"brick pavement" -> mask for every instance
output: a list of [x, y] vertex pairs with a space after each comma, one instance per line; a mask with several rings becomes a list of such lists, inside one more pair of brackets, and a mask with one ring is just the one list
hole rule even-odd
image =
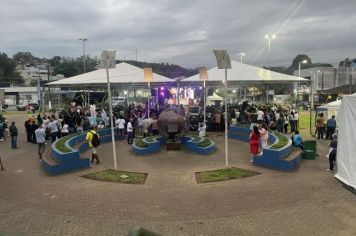
[[150, 173], [144, 185], [129, 185], [100, 182], [81, 178], [81, 175], [101, 169], [113, 168], [110, 143], [100, 146], [99, 151], [103, 163], [90, 169], [53, 177], [46, 175], [41, 169], [36, 156], [36, 146], [26, 143], [22, 127], [23, 123], [21, 116], [10, 116], [18, 122], [21, 134], [18, 150], [10, 150], [10, 143], [0, 143], [0, 149], [7, 172], [0, 172], [0, 234], [11, 235], [125, 235], [131, 227], [137, 225], [142, 226], [165, 235], [356, 235], [356, 196], [345, 189], [331, 174], [325, 171], [328, 164], [325, 156], [327, 149], [325, 142], [318, 145], [319, 159], [310, 161], [303, 160], [299, 169], [291, 174], [253, 166], [249, 163], [248, 144], [230, 139], [230, 164], [262, 173], [254, 177], [218, 183], [197, 184], [193, 173], [197, 171], [224, 168], [223, 136], [212, 136], [219, 148], [213, 155], [199, 156], [191, 153], [162, 151], [156, 155], [141, 157], [132, 156], [125, 142], [117, 143], [119, 169]]

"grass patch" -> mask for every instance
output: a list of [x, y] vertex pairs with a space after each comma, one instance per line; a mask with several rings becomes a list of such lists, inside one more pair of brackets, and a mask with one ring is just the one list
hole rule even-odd
[[[302, 136], [304, 139], [308, 139], [312, 138], [312, 135], [310, 133], [310, 115], [309, 111], [304, 111], [299, 113], [299, 131]], [[315, 129], [315, 111], [313, 111], [312, 116], [312, 123], [311, 121], [312, 127], [312, 133], [314, 133]]]
[[190, 137], [191, 137], [193, 142], [197, 142], [201, 141], [201, 138], [199, 136], [195, 135], [190, 135]]
[[148, 146], [149, 145], [145, 143], [144, 144], [143, 139], [138, 139], [135, 141], [135, 145], [140, 148], [147, 148]]
[[72, 150], [65, 146], [65, 142], [74, 136], [78, 134], [70, 134], [68, 135], [63, 137], [59, 139], [56, 143], [55, 147], [60, 151], [64, 153], [67, 153], [72, 151]]
[[217, 182], [241, 178], [254, 176], [260, 174], [260, 173], [255, 172], [233, 167], [230, 168], [210, 171], [198, 172], [196, 172], [196, 178], [198, 183], [202, 183]]
[[144, 139], [148, 142], [154, 142], [154, 139], [160, 136], [158, 135], [153, 135], [155, 136], [150, 136]]
[[127, 184], [144, 184], [147, 176], [149, 174], [145, 173], [130, 172], [124, 171], [118, 171], [110, 169], [109, 169], [101, 171], [87, 174], [82, 176], [82, 177], [90, 179], [108, 182], [122, 183]]
[[279, 149], [283, 147], [288, 144], [288, 138], [281, 134], [277, 132], [274, 132], [274, 134], [278, 137], [279, 141], [279, 142], [271, 146], [270, 149]]
[[211, 144], [211, 140], [206, 138], [205, 137], [204, 141], [198, 144], [198, 147], [207, 147]]

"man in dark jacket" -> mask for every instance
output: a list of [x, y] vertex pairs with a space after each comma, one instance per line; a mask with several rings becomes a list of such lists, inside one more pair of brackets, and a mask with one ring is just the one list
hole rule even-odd
[[10, 126], [9, 129], [11, 140], [11, 146], [13, 149], [17, 149], [18, 148], [17, 146], [17, 142], [18, 130], [16, 126], [15, 127], [15, 123], [16, 122], [12, 121]]

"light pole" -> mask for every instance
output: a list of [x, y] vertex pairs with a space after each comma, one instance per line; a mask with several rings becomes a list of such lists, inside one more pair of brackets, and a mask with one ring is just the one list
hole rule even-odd
[[[301, 64], [305, 64], [309, 61], [305, 60], [304, 60], [299, 62], [298, 63], [298, 75], [299, 79], [301, 75]], [[296, 100], [298, 100], [298, 92], [300, 88], [300, 82], [297, 83], [297, 84], [297, 89]], [[295, 83], [294, 85], [295, 85], [296, 85]], [[295, 88], [296, 86], [294, 86]]]
[[270, 35], [269, 34], [265, 35], [265, 37], [268, 41], [268, 58], [269, 64], [268, 69], [269, 71], [271, 60], [271, 41], [276, 38], [276, 35], [274, 34]]
[[225, 124], [225, 163], [227, 167], [229, 165], [228, 156], [228, 128], [227, 117], [228, 119], [227, 110], [227, 69], [231, 69], [231, 63], [229, 55], [227, 51], [225, 50], [213, 50], [214, 53], [217, 61], [218, 67], [218, 69], [224, 69], [225, 71], [224, 87], [225, 93], [225, 118], [224, 116]]
[[208, 78], [207, 69], [205, 67], [201, 67], [200, 69], [199, 67], [199, 76], [201, 81], [203, 81], [203, 91], [204, 95], [203, 100], [204, 98], [203, 102], [204, 110], [204, 125], [203, 125], [205, 128], [206, 124], [206, 81]]
[[240, 57], [240, 61], [242, 64], [243, 60], [243, 57], [247, 56], [246, 55], [244, 52], [241, 52], [237, 53], [237, 57], [238, 55]]
[[85, 56], [86, 58], [85, 49], [85, 43], [87, 40], [87, 38], [82, 38], [78, 39], [78, 40], [82, 41], [83, 47], [83, 73], [86, 73], [86, 60]]
[[116, 51], [106, 51], [106, 50], [102, 52], [101, 57], [101, 68], [105, 68], [106, 70], [107, 82], [108, 98], [109, 102], [110, 122], [111, 130], [112, 144], [113, 152], [114, 166], [116, 171], [118, 170], [117, 165], [116, 150], [115, 143], [114, 128], [113, 126], [114, 122], [112, 104], [111, 88], [110, 84], [109, 69], [115, 68], [116, 64], [116, 59], [115, 61], [116, 55]]
[[149, 93], [147, 107], [148, 117], [147, 117], [149, 120], [150, 116], [150, 101], [151, 93], [150, 82], [152, 81], [153, 77], [153, 75], [152, 68], [144, 68], [144, 77], [146, 81], [148, 84]]

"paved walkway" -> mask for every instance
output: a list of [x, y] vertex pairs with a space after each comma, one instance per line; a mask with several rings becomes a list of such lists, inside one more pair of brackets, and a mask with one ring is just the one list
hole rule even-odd
[[138, 225], [165, 235], [356, 235], [356, 196], [343, 188], [341, 183], [336, 180], [331, 173], [324, 171], [329, 166], [325, 155], [327, 151], [327, 143], [319, 143], [318, 150], [320, 157], [315, 160], [303, 160], [299, 169], [291, 173], [282, 172], [253, 166], [249, 162], [248, 147], [246, 143], [233, 140], [229, 140], [230, 154], [230, 165], [256, 171], [262, 174], [253, 177], [210, 184], [197, 184], [194, 175], [196, 171], [224, 168], [223, 136], [212, 136], [217, 143], [218, 149], [213, 155], [201, 156], [184, 152], [162, 151], [154, 156], [136, 157], [130, 153], [130, 148], [125, 142], [117, 143], [119, 169], [149, 173], [146, 183], [142, 185], [129, 185], [101, 182], [82, 178], [81, 175], [103, 169], [112, 168], [111, 144], [100, 145], [99, 152], [103, 163], [90, 169], [53, 177], [49, 176], [42, 171], [36, 155], [36, 146], [25, 142], [23, 127], [23, 116], [11, 116], [10, 120], [16, 120], [20, 129], [19, 150], [11, 150], [9, 142], [0, 144], [0, 150], [6, 170], [0, 173], [0, 235], [126, 235], [131, 227]]

